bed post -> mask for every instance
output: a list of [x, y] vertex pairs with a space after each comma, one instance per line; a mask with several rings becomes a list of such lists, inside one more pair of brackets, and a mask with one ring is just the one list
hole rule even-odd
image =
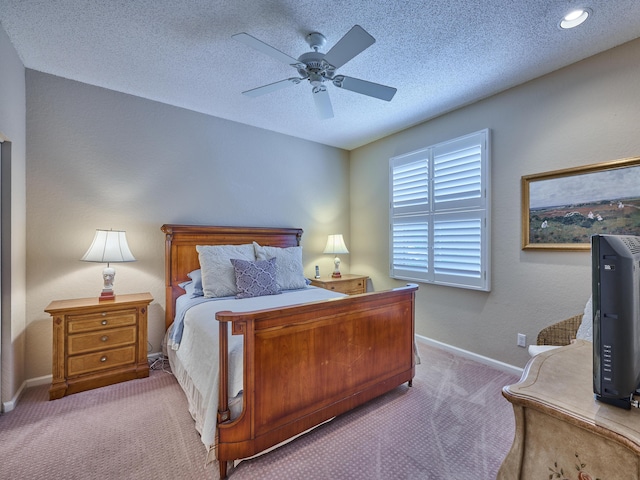
[[230, 411], [228, 405], [228, 335], [228, 327], [226, 322], [219, 322], [219, 370], [220, 368], [219, 379], [220, 383], [218, 409], [217, 419], [219, 424], [224, 422], [230, 420]]
[[[161, 229], [165, 235], [165, 293], [166, 299], [173, 299], [173, 292], [171, 271], [172, 265], [172, 250], [173, 232], [171, 226], [167, 225], [163, 225]], [[174, 310], [175, 306], [172, 301], [165, 301], [166, 306], [165, 311], [165, 331], [173, 321], [175, 314]]]
[[[231, 417], [228, 402], [228, 326], [227, 322], [219, 322], [219, 395], [217, 421], [218, 425], [224, 422], [229, 421]], [[218, 459], [220, 475], [220, 479], [226, 478], [227, 474], [227, 461]], [[216, 439], [216, 449], [218, 444], [218, 439]], [[218, 435], [218, 429], [216, 435]]]

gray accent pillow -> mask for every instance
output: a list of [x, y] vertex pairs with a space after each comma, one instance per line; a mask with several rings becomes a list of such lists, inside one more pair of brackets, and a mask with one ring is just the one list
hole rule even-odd
[[230, 261], [235, 271], [237, 293], [235, 298], [247, 298], [278, 294], [280, 293], [276, 279], [276, 258], [272, 258], [268, 260], [249, 261], [238, 259], [231, 259]]
[[201, 268], [202, 283], [204, 296], [211, 298], [231, 296], [235, 296], [237, 292], [235, 274], [233, 266], [230, 262], [231, 259], [240, 259], [252, 261], [256, 260], [253, 245], [251, 244], [243, 245], [209, 245], [207, 246], [197, 245], [196, 249], [199, 255], [199, 260]]
[[278, 284], [281, 290], [286, 290], [306, 288], [308, 284], [303, 272], [302, 257], [302, 246], [284, 248], [280, 247], [262, 246], [254, 242], [255, 254], [257, 260], [265, 260], [271, 258], [276, 258], [276, 276]]
[[197, 269], [187, 274], [188, 277], [192, 280], [193, 286], [193, 296], [203, 296], [204, 294], [202, 285], [201, 270]]

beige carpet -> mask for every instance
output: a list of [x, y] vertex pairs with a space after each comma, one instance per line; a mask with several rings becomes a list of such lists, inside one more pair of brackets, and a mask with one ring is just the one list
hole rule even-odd
[[160, 371], [153, 371], [148, 379], [137, 380], [76, 394], [53, 401], [48, 401], [48, 386], [29, 388], [21, 399], [16, 409], [0, 417], [0, 479], [148, 479], [211, 478], [211, 469], [204, 466], [204, 449], [195, 430], [182, 392], [172, 376]]
[[[519, 378], [421, 344], [422, 365], [417, 365], [413, 388], [403, 386], [262, 457], [242, 463], [230, 473], [230, 479], [468, 479], [493, 479], [513, 440], [514, 424], [511, 406], [501, 395], [501, 386], [515, 382]], [[204, 466], [205, 451], [195, 430], [182, 393], [172, 376], [161, 371], [152, 371], [150, 377], [77, 394], [49, 402], [46, 385], [26, 391], [16, 409], [0, 417], [0, 479], [217, 479], [217, 465]]]

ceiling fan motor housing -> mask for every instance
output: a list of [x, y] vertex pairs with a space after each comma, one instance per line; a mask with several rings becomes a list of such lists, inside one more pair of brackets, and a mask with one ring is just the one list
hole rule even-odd
[[297, 60], [304, 65], [297, 68], [299, 74], [304, 78], [309, 78], [313, 76], [318, 76], [331, 79], [335, 70], [331, 68], [331, 66], [324, 61], [325, 54], [318, 52], [309, 52], [301, 55]]

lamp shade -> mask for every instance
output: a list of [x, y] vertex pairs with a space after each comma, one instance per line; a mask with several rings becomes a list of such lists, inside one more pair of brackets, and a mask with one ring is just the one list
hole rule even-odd
[[81, 259], [83, 261], [105, 263], [110, 263], [131, 262], [136, 260], [132, 254], [127, 243], [125, 231], [105, 230], [97, 229], [91, 245], [87, 251]]
[[345, 254], [349, 253], [349, 252], [344, 242], [343, 235], [341, 234], [333, 234], [328, 236], [327, 243], [323, 253], [328, 254]]

